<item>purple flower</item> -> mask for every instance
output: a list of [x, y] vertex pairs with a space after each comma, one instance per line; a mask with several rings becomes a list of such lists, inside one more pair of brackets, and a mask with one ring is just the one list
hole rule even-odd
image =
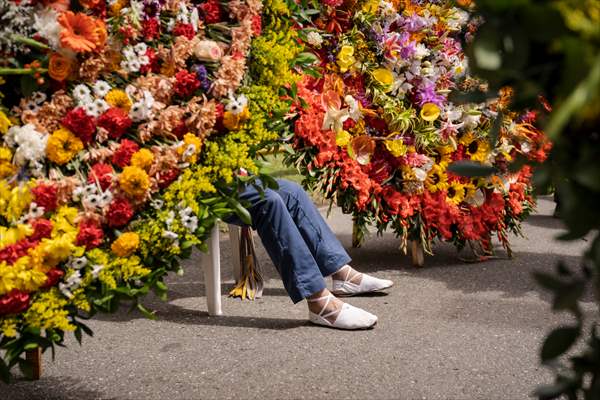
[[444, 96], [437, 93], [435, 89], [435, 82], [424, 82], [424, 84], [417, 90], [416, 97], [420, 107], [427, 103], [431, 103], [435, 104], [439, 107], [442, 108], [446, 100]]
[[200, 87], [205, 91], [207, 91], [210, 87], [210, 82], [206, 68], [204, 65], [197, 65], [196, 68], [196, 72], [198, 79], [200, 82]]

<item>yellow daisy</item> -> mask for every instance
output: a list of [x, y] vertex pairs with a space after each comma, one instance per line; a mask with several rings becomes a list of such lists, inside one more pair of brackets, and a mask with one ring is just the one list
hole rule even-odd
[[457, 181], [454, 181], [448, 185], [447, 192], [447, 201], [456, 205], [460, 204], [464, 200], [465, 196], [465, 189], [464, 185]]

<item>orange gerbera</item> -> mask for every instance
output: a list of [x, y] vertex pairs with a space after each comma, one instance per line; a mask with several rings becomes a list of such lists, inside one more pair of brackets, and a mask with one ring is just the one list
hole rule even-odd
[[98, 25], [95, 19], [82, 13], [75, 13], [68, 11], [58, 16], [58, 22], [63, 28], [60, 35], [61, 45], [76, 52], [86, 52], [95, 50], [98, 44], [101, 39], [98, 30]]

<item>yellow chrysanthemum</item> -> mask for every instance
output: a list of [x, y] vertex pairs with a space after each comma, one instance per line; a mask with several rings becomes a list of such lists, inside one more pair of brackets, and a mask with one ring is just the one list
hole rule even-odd
[[12, 124], [10, 120], [3, 111], [0, 111], [0, 134], [6, 134], [8, 130]]
[[459, 142], [464, 145], [466, 154], [474, 161], [486, 162], [491, 150], [489, 142], [486, 140], [478, 138], [472, 133], [468, 133], [462, 137]]
[[48, 159], [56, 164], [63, 165], [70, 161], [72, 158], [84, 148], [82, 141], [70, 131], [65, 128], [61, 128], [53, 132], [48, 139], [46, 150]]
[[408, 148], [404, 143], [402, 140], [386, 140], [384, 143], [388, 151], [395, 157], [399, 157], [403, 156], [407, 154]]
[[114, 254], [120, 257], [127, 257], [134, 253], [137, 249], [139, 245], [139, 236], [134, 232], [126, 232], [121, 235], [112, 243], [111, 248]]
[[440, 115], [441, 111], [439, 107], [435, 104], [433, 103], [425, 103], [422, 108], [420, 112], [420, 115], [422, 119], [426, 121], [431, 122], [435, 121]]
[[454, 181], [448, 185], [447, 190], [447, 195], [446, 200], [451, 203], [457, 205], [463, 201], [465, 197], [465, 189], [463, 184], [457, 181]]
[[437, 191], [446, 189], [448, 186], [447, 180], [447, 176], [442, 166], [435, 164], [429, 172], [425, 181], [425, 186], [430, 193], [436, 193]]
[[202, 147], [202, 140], [197, 136], [191, 133], [186, 133], [184, 137], [183, 145], [176, 150], [181, 157], [184, 162], [195, 163], [197, 162], [197, 157]]
[[146, 148], [142, 148], [133, 154], [131, 160], [130, 165], [138, 167], [147, 171], [151, 166], [154, 160], [154, 154], [150, 150]]
[[336, 134], [336, 145], [342, 147], [343, 147], [347, 146], [352, 138], [352, 136], [348, 131], [344, 130], [343, 130]]
[[110, 105], [121, 109], [126, 112], [130, 112], [129, 111], [132, 105], [132, 103], [129, 97], [125, 91], [118, 89], [112, 89], [105, 95], [105, 101]]
[[382, 86], [384, 91], [387, 92], [391, 90], [393, 85], [394, 81], [393, 73], [389, 70], [385, 68], [376, 68], [372, 73], [373, 78]]
[[133, 198], [144, 198], [150, 187], [150, 180], [146, 172], [141, 168], [133, 166], [126, 166], [119, 177], [119, 184], [121, 189], [129, 196]]

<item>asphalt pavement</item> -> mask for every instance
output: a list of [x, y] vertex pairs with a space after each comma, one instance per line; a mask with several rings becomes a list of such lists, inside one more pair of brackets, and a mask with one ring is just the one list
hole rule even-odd
[[[89, 323], [95, 334], [93, 338], [86, 337], [81, 348], [70, 334], [65, 349], [58, 349], [55, 361], [45, 353], [43, 378], [38, 381], [26, 381], [21, 377], [9, 387], [0, 383], [0, 400], [69, 399], [474, 399], [527, 399], [537, 384], [551, 381], [553, 375], [539, 364], [538, 353], [543, 338], [551, 328], [567, 321], [569, 316], [551, 314], [548, 295], [538, 293], [531, 276], [531, 271], [551, 269], [561, 259], [571, 265], [577, 265], [579, 255], [586, 245], [584, 241], [565, 243], [553, 239], [562, 231], [560, 222], [551, 217], [554, 205], [549, 199], [542, 198], [536, 213], [523, 225], [526, 238], [512, 237], [514, 259], [507, 259], [503, 249], [498, 249], [496, 259], [480, 263], [464, 262], [453, 247], [441, 244], [434, 247], [435, 255], [426, 257], [426, 266], [420, 269], [412, 267], [408, 256], [402, 254], [393, 235], [371, 236], [360, 249], [350, 249], [352, 221], [335, 208], [328, 220], [353, 258], [353, 266], [358, 270], [395, 281], [395, 286], [385, 295], [351, 298], [348, 302], [378, 315], [379, 323], [373, 330], [354, 332], [339, 331], [308, 325], [306, 303], [291, 304], [275, 271], [261, 245], [259, 256], [267, 280], [263, 299], [251, 302], [224, 297], [232, 286], [227, 235], [222, 235], [223, 299], [224, 317], [208, 317], [198, 256], [187, 262], [184, 276], [169, 277], [170, 294], [168, 303], [149, 297], [148, 305], [157, 311], [158, 320], [151, 321], [136, 313], [121, 312], [97, 317]], [[594, 311], [594, 303], [588, 302], [583, 306], [589, 312]]]

